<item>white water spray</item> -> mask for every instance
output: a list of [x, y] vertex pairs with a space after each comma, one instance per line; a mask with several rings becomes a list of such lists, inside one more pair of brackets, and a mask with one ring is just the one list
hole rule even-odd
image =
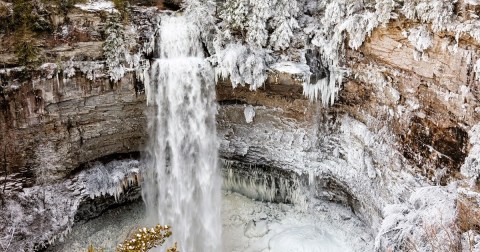
[[150, 141], [148, 150], [150, 161], [143, 188], [143, 194], [149, 216], [155, 223], [172, 226], [173, 235], [169, 240], [178, 242], [179, 250], [183, 252], [208, 252], [221, 250], [220, 186], [221, 182], [217, 167], [217, 149], [215, 119], [216, 108], [213, 70], [204, 57], [200, 40], [200, 32], [197, 26], [188, 21], [188, 17], [180, 16], [162, 16], [159, 30], [156, 50], [159, 56], [152, 65], [150, 86], [146, 88], [148, 102], [152, 105], [149, 119]]

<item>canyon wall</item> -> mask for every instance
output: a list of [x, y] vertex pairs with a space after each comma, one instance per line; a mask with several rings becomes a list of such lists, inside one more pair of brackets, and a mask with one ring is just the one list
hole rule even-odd
[[[448, 31], [434, 31], [430, 22], [426, 25], [401, 16], [385, 25], [376, 27], [357, 50], [346, 48], [344, 62], [347, 73], [332, 107], [309, 101], [303, 94], [302, 76], [273, 69], [269, 71], [266, 83], [253, 92], [248, 85], [233, 88], [229, 80], [220, 79], [217, 85], [217, 99], [220, 105], [217, 120], [221, 158], [247, 164], [261, 165], [295, 172], [305, 176], [314, 188], [317, 197], [347, 205], [371, 227], [373, 233], [380, 232], [377, 248], [390, 248], [388, 228], [381, 223], [389, 215], [383, 208], [392, 204], [410, 206], [412, 193], [418, 188], [429, 186], [445, 186], [456, 182], [460, 200], [470, 208], [478, 208], [480, 183], [479, 179], [480, 85], [475, 64], [480, 56], [480, 43], [467, 33], [460, 36]], [[0, 53], [0, 62], [11, 67], [0, 70], [1, 87], [0, 92], [0, 162], [6, 169], [1, 171], [3, 195], [39, 184], [60, 181], [68, 179], [83, 169], [88, 163], [108, 156], [141, 152], [147, 137], [146, 104], [141, 74], [132, 70], [117, 82], [111, 81], [103, 71], [83, 73], [78, 66], [75, 75], [67, 76], [52, 65], [43, 65], [40, 70], [32, 71], [17, 68], [12, 52], [4, 48]], [[102, 31], [101, 13], [75, 9], [69, 17], [80, 28], [82, 36], [67, 43], [53, 44], [45, 50], [79, 62], [102, 61]], [[420, 50], [404, 30], [426, 29], [431, 38], [429, 48]], [[152, 7], [137, 7], [131, 21], [138, 27], [151, 25]], [[461, 231], [476, 230], [478, 236], [478, 223], [473, 220], [470, 224], [462, 226]], [[136, 38], [139, 44], [149, 40], [141, 34]], [[343, 197], [335, 192], [337, 188], [348, 196]], [[0, 37], [3, 46], [7, 43], [6, 37]], [[453, 205], [453, 211], [460, 211], [457, 205]]]

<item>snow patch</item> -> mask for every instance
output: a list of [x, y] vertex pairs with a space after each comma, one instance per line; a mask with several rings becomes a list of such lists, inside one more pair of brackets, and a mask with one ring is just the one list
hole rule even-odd
[[469, 133], [470, 140], [469, 141], [472, 146], [468, 155], [466, 158], [464, 163], [461, 168], [461, 172], [464, 176], [475, 179], [479, 178], [480, 174], [480, 124], [476, 124], [478, 125], [473, 126]]
[[288, 61], [282, 61], [284, 62], [279, 62], [274, 64], [270, 66], [270, 68], [279, 72], [290, 74], [301, 75], [310, 77], [309, 76], [311, 75], [310, 68], [307, 64]]
[[348, 251], [347, 249], [337, 242], [333, 236], [327, 232], [315, 226], [309, 226], [292, 227], [282, 232], [271, 238], [269, 242], [269, 250], [273, 252], [312, 252], [335, 251]]
[[106, 11], [107, 12], [117, 12], [117, 11], [113, 2], [112, 1], [98, 0], [90, 0], [86, 3], [82, 4], [75, 4], [75, 7], [85, 11], [92, 12]]
[[428, 29], [427, 25], [422, 25], [420, 26], [415, 28], [409, 29], [407, 33], [404, 34], [412, 45], [420, 52], [422, 52], [432, 47], [433, 45], [433, 36], [431, 32]]
[[255, 110], [253, 106], [249, 105], [245, 107], [244, 112], [245, 119], [247, 123], [252, 123], [255, 116]]

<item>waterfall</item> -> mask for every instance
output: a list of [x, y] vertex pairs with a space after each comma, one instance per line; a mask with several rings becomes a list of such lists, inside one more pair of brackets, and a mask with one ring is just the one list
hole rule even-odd
[[150, 85], [146, 87], [149, 106], [149, 144], [147, 149], [149, 164], [145, 176], [143, 191], [144, 200], [147, 206], [147, 213], [153, 225], [157, 223], [172, 226], [173, 235], [169, 240], [178, 242], [180, 252], [208, 252], [221, 250], [221, 242], [220, 193], [221, 181], [217, 166], [218, 159], [217, 154], [215, 86], [213, 70], [205, 58], [200, 40], [200, 31], [196, 25], [188, 21], [188, 16], [162, 16], [156, 43], [157, 58], [152, 64]]

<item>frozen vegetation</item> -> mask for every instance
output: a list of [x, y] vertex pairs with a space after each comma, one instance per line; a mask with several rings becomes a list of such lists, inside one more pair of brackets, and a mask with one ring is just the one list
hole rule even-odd
[[[73, 59], [58, 63], [45, 63], [40, 68], [46, 78], [71, 78], [80, 73], [92, 80], [103, 77], [117, 83], [130, 71], [144, 84], [148, 104], [159, 106], [171, 121], [182, 120], [180, 104], [183, 99], [191, 101], [189, 113], [201, 120], [212, 120], [211, 115], [194, 109], [213, 109], [212, 100], [200, 100], [199, 82], [212, 82], [227, 78], [234, 87], [248, 85], [252, 91], [262, 88], [272, 72], [301, 76], [304, 96], [312, 101], [319, 101], [325, 106], [333, 105], [346, 77], [351, 77], [380, 86], [396, 102], [403, 98], [379, 69], [369, 68], [364, 72], [352, 73], [348, 66], [346, 52], [359, 50], [375, 29], [396, 20], [407, 20], [415, 25], [402, 28], [406, 44], [414, 48], [415, 60], [428, 60], [427, 53], [435, 47], [436, 33], [453, 34], [452, 44], [441, 48], [452, 54], [457, 53], [456, 47], [462, 38], [480, 42], [480, 21], [475, 13], [460, 15], [455, 13], [455, 1], [433, 0], [329, 0], [319, 1], [297, 0], [229, 0], [217, 6], [211, 1], [186, 0], [183, 11], [192, 24], [181, 23], [174, 28], [168, 24], [177, 17], [158, 17], [154, 11], [146, 10], [144, 14], [151, 16], [149, 22], [128, 24], [119, 21], [112, 1], [93, 1], [75, 5], [82, 10], [91, 12], [106, 11], [111, 15], [105, 29], [104, 61], [82, 61]], [[261, 151], [267, 150], [274, 165], [313, 177], [325, 175], [333, 176], [352, 185], [353, 193], [363, 204], [356, 214], [370, 225], [366, 228], [349, 213], [330, 216], [319, 225], [310, 225], [317, 217], [301, 215], [301, 211], [290, 205], [262, 204], [226, 195], [235, 199], [228, 202], [243, 212], [224, 219], [227, 239], [239, 251], [311, 251], [322, 246], [338, 251], [353, 245], [355, 251], [394, 250], [438, 251], [439, 247], [448, 250], [459, 241], [452, 239], [457, 211], [455, 203], [460, 194], [465, 194], [480, 202], [478, 195], [455, 183], [445, 186], [432, 186], [446, 174], [440, 168], [435, 181], [427, 181], [424, 177], [412, 175], [395, 148], [392, 132], [374, 119], [362, 123], [347, 116], [338, 117], [338, 133], [319, 136], [313, 131], [279, 120], [271, 121], [287, 124], [287, 130], [280, 132], [267, 131], [278, 126], [257, 120], [261, 112], [249, 105], [242, 109], [242, 121], [250, 125], [264, 124], [248, 132], [253, 138], [231, 144], [225, 140], [220, 144], [223, 149], [234, 149], [237, 155], [252, 156], [251, 142], [266, 148], [253, 150], [263, 161]], [[37, 184], [20, 192], [12, 192], [2, 207], [6, 217], [0, 220], [0, 247], [7, 251], [61, 239], [70, 231], [76, 211], [83, 200], [108, 195], [118, 200], [126, 188], [138, 183], [141, 163], [133, 160], [96, 165], [65, 182], [48, 184], [55, 177], [59, 156], [52, 155], [53, 147], [45, 142], [36, 154], [44, 163], [36, 170]], [[241, 179], [226, 175], [223, 187], [233, 188], [252, 198], [270, 201], [280, 194], [302, 208], [315, 207], [315, 211], [329, 214], [336, 210], [320, 205], [308, 205], [304, 193], [291, 188], [288, 180], [278, 184], [279, 191], [251, 179]], [[469, 131], [470, 152], [460, 170], [466, 181], [473, 185], [478, 181], [480, 153], [479, 125]], [[214, 139], [214, 133], [206, 135], [202, 126], [193, 122], [192, 129], [184, 129], [199, 138], [191, 140], [204, 151], [215, 144], [203, 146], [202, 138]], [[410, 115], [420, 106], [418, 100], [410, 99], [389, 114], [396, 119], [401, 115]], [[180, 155], [180, 142], [166, 143], [161, 139], [153, 144], [163, 152], [167, 145], [178, 146], [174, 162], [194, 162]], [[309, 64], [307, 49], [319, 52], [322, 69], [315, 69]], [[480, 59], [470, 55], [473, 78], [480, 82]], [[360, 229], [378, 232], [374, 242], [372, 237], [356, 237], [354, 232]], [[468, 230], [461, 235], [474, 237], [476, 250], [480, 245], [480, 235], [475, 230]], [[327, 224], [332, 218], [343, 225], [337, 233], [329, 233], [333, 228]], [[461, 86], [457, 99], [464, 100], [469, 92], [469, 87]], [[185, 175], [174, 178], [187, 186], [206, 181], [184, 181]], [[460, 3], [463, 7], [480, 5], [478, 0], [465, 0]], [[172, 141], [184, 138], [171, 132], [162, 132]], [[151, 124], [151, 129], [168, 123], [158, 116], [158, 121]], [[321, 79], [310, 81], [319, 70], [326, 73]], [[167, 157], [164, 152], [157, 160], [166, 165]], [[173, 191], [177, 189], [175, 185], [159, 179]], [[32, 240], [25, 241], [15, 237], [36, 237]], [[159, 29], [168, 36], [158, 38]], [[198, 159], [204, 164], [213, 160]], [[6, 73], [12, 69], [1, 69], [0, 73]], [[205, 56], [213, 68], [204, 61]], [[169, 104], [162, 102], [170, 97]], [[158, 86], [159, 81], [168, 86]], [[163, 42], [156, 46], [157, 39]], [[178, 72], [180, 67], [187, 72]], [[191, 82], [199, 85], [187, 86]], [[166, 174], [171, 171], [158, 170]], [[230, 237], [241, 237], [238, 241]], [[348, 241], [352, 237], [358, 240]]]
[[[208, 1], [189, 0], [184, 2], [185, 10], [200, 28], [202, 39], [214, 66], [217, 79], [229, 79], [234, 87], [241, 85], [249, 85], [252, 91], [262, 87], [271, 71], [275, 71], [277, 64], [306, 64], [306, 50], [312, 50], [320, 52], [322, 64], [328, 73], [327, 78], [310, 83], [310, 75], [315, 74], [309, 65], [304, 72], [304, 95], [311, 100], [320, 100], [325, 107], [333, 104], [342, 85], [342, 80], [351, 74], [345, 58], [346, 50], [358, 50], [375, 28], [386, 25], [392, 21], [405, 18], [415, 22], [420, 22], [420, 26], [404, 29], [403, 33], [414, 48], [416, 60], [427, 59], [428, 51], [433, 45], [433, 32], [447, 32], [455, 34], [456, 44], [461, 36], [468, 36], [480, 42], [480, 20], [457, 15], [454, 11], [454, 3], [449, 1], [435, 0], [409, 0], [401, 2], [392, 0], [369, 0], [365, 1], [341, 0], [308, 1], [304, 0], [287, 1], [283, 0], [268, 1], [230, 0], [218, 4]], [[150, 63], [145, 58], [154, 52], [155, 23], [160, 21], [153, 18], [150, 24], [138, 23], [125, 28], [121, 21], [110, 18], [106, 30], [107, 38], [103, 46], [105, 59], [103, 72], [114, 82], [118, 81], [129, 71], [135, 72], [138, 79], [143, 82], [149, 82]], [[118, 16], [118, 12], [112, 11], [113, 3], [109, 1], [91, 1], [84, 4], [76, 4], [78, 8], [88, 11], [106, 11], [111, 12], [110, 16]], [[477, 6], [477, 1], [463, 1], [462, 6]], [[139, 32], [148, 39], [138, 46]], [[88, 74], [92, 78], [91, 69], [81, 71]], [[455, 54], [455, 45], [450, 50]], [[480, 71], [476, 70], [476, 77], [480, 75]]]

